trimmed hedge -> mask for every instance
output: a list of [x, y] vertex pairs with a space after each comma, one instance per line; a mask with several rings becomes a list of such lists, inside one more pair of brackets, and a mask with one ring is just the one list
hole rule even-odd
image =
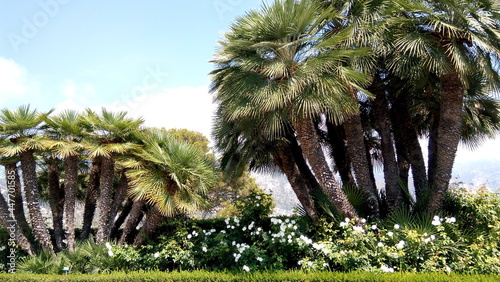
[[88, 275], [42, 275], [22, 273], [10, 274], [0, 273], [0, 281], [91, 281], [194, 281], [208, 281], [212, 282], [219, 281], [395, 281], [420, 281], [424, 282], [441, 281], [500, 281], [500, 276], [496, 275], [469, 275], [434, 273], [399, 273], [387, 274], [363, 272], [353, 272], [349, 273], [333, 272], [314, 272], [292, 271], [260, 272], [251, 272], [247, 273], [237, 272], [218, 272], [196, 271], [191, 272], [184, 271], [180, 272], [133, 272], [129, 273], [119, 272], [108, 274]]

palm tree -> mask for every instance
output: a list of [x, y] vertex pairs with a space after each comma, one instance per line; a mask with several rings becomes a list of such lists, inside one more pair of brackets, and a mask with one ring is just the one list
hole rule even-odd
[[86, 134], [81, 125], [80, 116], [76, 111], [67, 110], [62, 112], [57, 116], [52, 116], [45, 121], [50, 126], [47, 130], [47, 135], [51, 138], [50, 149], [64, 160], [64, 206], [66, 235], [67, 247], [70, 251], [74, 251], [75, 239], [75, 214], [76, 196], [78, 188], [78, 169], [79, 159], [84, 147], [82, 142]]
[[44, 140], [40, 134], [41, 126], [43, 122], [52, 111], [45, 113], [40, 113], [36, 110], [31, 110], [29, 106], [21, 106], [15, 110], [3, 109], [0, 112], [0, 125], [2, 128], [2, 137], [11, 141], [0, 149], [0, 154], [8, 156], [19, 156], [21, 164], [22, 174], [26, 199], [30, 216], [33, 232], [41, 247], [46, 249], [53, 253], [54, 250], [48, 230], [40, 208], [40, 199], [36, 169], [36, 162], [34, 154], [36, 150], [44, 149]]
[[357, 112], [356, 100], [348, 93], [366, 82], [366, 76], [348, 67], [349, 63], [354, 56], [366, 54], [366, 49], [334, 49], [333, 46], [344, 40], [347, 33], [332, 34], [326, 42], [320, 44], [326, 31], [326, 24], [330, 19], [339, 16], [330, 9], [323, 10], [315, 1], [301, 1], [283, 0], [249, 13], [232, 25], [231, 32], [225, 35], [225, 40], [220, 43], [221, 47], [214, 62], [218, 66], [212, 73], [213, 86], [212, 90], [226, 120], [233, 121], [243, 118], [249, 119], [273, 115], [279, 116], [278, 122], [267, 127], [278, 128], [291, 121], [305, 158], [311, 167], [324, 192], [344, 216], [356, 217], [357, 213], [347, 199], [329, 167], [325, 157], [316, 131], [315, 120], [323, 114], [328, 114], [337, 122], [343, 120], [346, 113]]
[[150, 207], [142, 228], [135, 240], [135, 244], [141, 245], [147, 237], [153, 233], [162, 216], [170, 216], [180, 213], [190, 213], [205, 208], [208, 202], [206, 195], [211, 186], [215, 184], [215, 173], [213, 167], [201, 151], [192, 145], [173, 137], [165, 131], [160, 129], [150, 129], [140, 135], [144, 143], [144, 148], [136, 153], [139, 159], [129, 161], [126, 166], [130, 168], [127, 172], [130, 182], [129, 194], [136, 202], [146, 201]]
[[14, 225], [15, 239], [16, 244], [24, 251], [29, 255], [33, 255], [35, 251], [34, 250], [33, 246], [26, 236], [22, 229], [19, 228], [20, 226], [15, 217], [11, 212], [10, 214], [11, 208], [8, 203], [5, 199], [2, 193], [0, 193], [0, 225], [3, 229], [7, 230], [11, 230], [13, 223]]
[[[25, 216], [23, 202], [21, 180], [19, 174], [18, 163], [19, 161], [17, 156], [11, 157], [0, 157], [0, 164], [4, 166], [5, 170], [5, 174], [7, 181], [8, 186], [15, 188], [13, 192], [14, 209], [13, 211], [16, 222], [21, 229], [20, 230], [25, 236], [31, 232], [31, 228], [29, 226]], [[0, 146], [10, 141], [2, 140], [4, 141], [0, 141]]]
[[215, 125], [213, 129], [213, 137], [217, 140], [216, 147], [223, 152], [220, 162], [220, 166], [223, 172], [224, 177], [231, 180], [239, 179], [244, 173], [246, 169], [253, 171], [280, 171], [285, 174], [300, 203], [313, 222], [318, 221], [318, 213], [312, 195], [312, 188], [320, 186], [319, 185], [303, 157], [302, 152], [290, 126], [288, 126], [288, 134], [272, 138], [273, 134], [267, 134], [273, 130], [265, 126], [273, 123], [272, 120], [266, 119], [261, 120], [253, 119], [240, 119], [236, 122], [227, 121], [222, 117], [220, 108], [215, 117]]
[[92, 159], [88, 178], [88, 182], [84, 204], [82, 231], [80, 239], [82, 240], [86, 240], [89, 238], [96, 208], [98, 196], [99, 196], [99, 183], [101, 167], [101, 156], [97, 156]]
[[128, 118], [126, 112], [112, 113], [103, 108], [99, 115], [88, 108], [86, 115], [82, 117], [83, 123], [92, 130], [95, 142], [89, 145], [87, 149], [90, 158], [94, 159], [99, 157], [101, 162], [99, 185], [99, 205], [100, 217], [97, 235], [96, 236], [96, 243], [101, 243], [108, 239], [112, 228], [109, 224], [112, 220], [113, 186], [115, 164], [117, 155], [124, 154], [138, 147], [137, 145], [128, 141], [143, 122], [142, 119]]
[[433, 117], [434, 122], [429, 135], [429, 145], [430, 153], [428, 169], [428, 177], [431, 195], [428, 207], [430, 211], [436, 211], [441, 205], [448, 188], [456, 152], [461, 137], [464, 96], [471, 85], [471, 79], [479, 72], [490, 85], [492, 91], [498, 91], [500, 79], [494, 65], [500, 53], [498, 47], [500, 42], [498, 33], [499, 25], [498, 4], [494, 1], [466, 1], [460, 0], [438, 1], [403, 1], [394, 1], [393, 11], [395, 16], [388, 21], [394, 31], [394, 41], [395, 53], [388, 65], [390, 69], [401, 77], [411, 77], [415, 79], [422, 77], [422, 73], [431, 73], [437, 78], [438, 82], [434, 89], [439, 98], [439, 106]]

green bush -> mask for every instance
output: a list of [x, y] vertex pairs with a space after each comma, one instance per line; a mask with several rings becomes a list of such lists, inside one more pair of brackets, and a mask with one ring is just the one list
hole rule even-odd
[[298, 271], [254, 272], [250, 273], [242, 272], [216, 272], [198, 271], [188, 272], [184, 271], [182, 272], [134, 272], [130, 273], [118, 272], [111, 274], [104, 275], [100, 274], [87, 275], [83, 274], [79, 275], [74, 274], [66, 275], [45, 275], [23, 274], [0, 274], [0, 281], [31, 281], [35, 282], [64, 281], [111, 281], [115, 282], [130, 281], [204, 281], [290, 281], [395, 281], [419, 281], [423, 282], [444, 281], [498, 281], [498, 276], [489, 275], [467, 275], [436, 273], [425, 274], [409, 273], [400, 273], [384, 274], [364, 272], [353, 272], [349, 273], [331, 272], [308, 272]]
[[270, 206], [263, 204], [268, 200], [257, 194], [250, 194], [245, 203], [241, 202], [241, 217], [209, 220], [188, 220], [181, 218], [171, 220], [162, 227], [162, 234], [142, 247], [127, 245], [119, 246], [112, 243], [97, 245], [91, 240], [78, 244], [75, 252], [63, 252], [53, 256], [46, 252], [19, 260], [19, 271], [50, 274], [63, 274], [63, 267], [69, 267], [71, 273], [109, 273], [117, 271], [162, 271], [203, 269], [208, 270], [229, 270], [251, 274], [263, 270], [286, 270], [301, 269], [305, 271], [366, 271], [381, 274], [389, 272], [425, 272], [485, 274], [500, 274], [500, 196], [482, 189], [474, 192], [459, 188], [451, 190], [442, 213], [437, 215], [423, 213], [417, 214], [409, 210], [397, 210], [387, 220], [370, 224], [362, 219], [346, 219], [341, 222], [332, 222], [324, 219], [313, 227], [301, 224], [301, 218], [267, 218]]

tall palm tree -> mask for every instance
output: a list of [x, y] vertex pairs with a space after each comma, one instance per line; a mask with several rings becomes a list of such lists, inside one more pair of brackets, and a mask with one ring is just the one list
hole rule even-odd
[[212, 166], [201, 151], [192, 145], [173, 137], [165, 131], [160, 129], [151, 129], [141, 134], [144, 144], [143, 150], [137, 152], [138, 160], [129, 159], [127, 175], [131, 179], [129, 193], [135, 201], [145, 200], [151, 207], [146, 216], [146, 220], [140, 232], [135, 239], [135, 244], [141, 245], [146, 238], [154, 232], [159, 220], [165, 216], [170, 216], [180, 213], [190, 213], [205, 208], [207, 204], [207, 199], [206, 195], [211, 186], [215, 184], [215, 172]]
[[64, 162], [64, 209], [67, 247], [70, 251], [74, 251], [75, 239], [75, 214], [76, 196], [78, 188], [78, 168], [80, 156], [84, 148], [82, 142], [85, 137], [86, 133], [82, 127], [79, 114], [76, 111], [69, 110], [61, 112], [58, 116], [52, 116], [45, 121], [49, 126], [46, 132], [51, 139], [50, 148], [53, 152], [62, 158]]
[[100, 157], [101, 163], [99, 185], [99, 207], [100, 217], [98, 229], [96, 237], [96, 242], [101, 243], [108, 239], [112, 228], [109, 223], [111, 222], [113, 197], [114, 189], [113, 185], [116, 157], [121, 154], [124, 154], [136, 148], [136, 144], [129, 141], [142, 123], [143, 119], [135, 119], [127, 117], [127, 112], [122, 112], [116, 113], [110, 112], [103, 108], [100, 115], [89, 109], [82, 118], [83, 123], [92, 130], [95, 142], [89, 145], [87, 149], [90, 158], [93, 159]]
[[[347, 33], [341, 33], [330, 36], [329, 41], [320, 44], [326, 31], [326, 25], [330, 19], [339, 16], [331, 9], [323, 9], [314, 1], [304, 1], [282, 0], [269, 5], [264, 5], [260, 10], [251, 12], [231, 26], [231, 30], [220, 44], [221, 48], [213, 61], [218, 67], [212, 72], [213, 92], [225, 119], [233, 121], [243, 118], [249, 119], [267, 115], [280, 115], [282, 125], [291, 122], [305, 158], [311, 167], [324, 192], [344, 216], [356, 217], [357, 213], [347, 199], [329, 166], [325, 157], [316, 130], [315, 119], [326, 113], [337, 121], [343, 120], [346, 113], [351, 113], [357, 111], [357, 103], [348, 93], [366, 82], [366, 76], [348, 67], [352, 57], [366, 54], [365, 49], [334, 49], [333, 46], [344, 40]], [[281, 126], [279, 122], [268, 126], [277, 128]]]
[[44, 149], [44, 140], [40, 133], [42, 123], [52, 111], [45, 113], [40, 113], [36, 110], [31, 110], [29, 106], [19, 106], [16, 110], [2, 109], [0, 112], [0, 127], [2, 127], [2, 137], [11, 141], [0, 149], [0, 154], [8, 156], [19, 156], [21, 164], [22, 174], [26, 199], [30, 216], [31, 225], [35, 236], [42, 248], [46, 249], [53, 253], [54, 250], [48, 230], [40, 208], [40, 199], [36, 169], [36, 161], [34, 151]]
[[434, 122], [429, 135], [429, 142], [430, 155], [428, 169], [428, 177], [431, 190], [431, 195], [428, 207], [430, 211], [436, 211], [441, 205], [448, 188], [456, 152], [461, 137], [464, 96], [471, 83], [471, 77], [480, 72], [484, 79], [488, 81], [493, 91], [498, 90], [500, 80], [494, 65], [499, 55], [499, 4], [495, 1], [456, 0], [440, 1], [402, 1], [394, 1], [394, 16], [388, 22], [395, 32], [394, 46], [396, 51], [389, 64], [390, 69], [402, 77], [411, 76], [418, 79], [422, 73], [433, 73], [438, 80], [435, 93], [439, 96], [439, 107], [433, 118]]

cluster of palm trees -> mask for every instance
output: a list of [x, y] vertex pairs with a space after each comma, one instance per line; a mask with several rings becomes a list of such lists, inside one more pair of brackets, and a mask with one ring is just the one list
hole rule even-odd
[[[0, 217], [3, 228], [7, 228], [8, 204], [14, 204], [13, 214], [16, 224], [16, 241], [23, 250], [31, 254], [42, 248], [54, 252], [66, 248], [71, 251], [75, 248], [75, 217], [81, 216], [83, 223], [80, 236], [82, 240], [89, 238], [96, 211], [99, 212], [97, 232], [94, 239], [99, 243], [114, 239], [121, 243], [130, 242], [141, 245], [155, 229], [163, 217], [200, 210], [208, 204], [206, 194], [216, 181], [214, 163], [199, 149], [162, 129], [142, 127], [143, 120], [131, 118], [124, 112], [114, 113], [103, 109], [99, 114], [89, 109], [82, 113], [68, 110], [53, 116], [52, 111], [42, 113], [26, 105], [13, 110], [3, 108], [0, 112], [0, 161], [6, 170], [6, 175], [14, 176], [15, 189], [8, 199], [1, 195], [0, 202], [2, 213]], [[41, 191], [47, 191], [52, 217], [53, 236], [50, 235], [48, 226], [41, 212]], [[76, 202], [84, 202], [83, 213], [75, 214]], [[27, 202], [28, 220], [22, 203]], [[142, 219], [142, 226], [139, 232], [135, 231]]]
[[[376, 220], [401, 207], [436, 212], [442, 205], [450, 180], [456, 152], [460, 141], [473, 145], [485, 138], [493, 137], [500, 128], [499, 102], [493, 98], [499, 89], [498, 60], [500, 41], [500, 2], [487, 0], [351, 0], [345, 1], [277, 0], [236, 20], [222, 40], [213, 62], [217, 66], [211, 73], [214, 98], [218, 105], [214, 135], [218, 149], [222, 152], [222, 165], [228, 174], [238, 175], [247, 164], [253, 169], [278, 169], [285, 174], [307, 214], [314, 220], [318, 218], [318, 190], [322, 191], [341, 215], [351, 217], [366, 216]], [[354, 187], [363, 192], [364, 200], [361, 207], [352, 205], [345, 192], [345, 187]], [[383, 168], [385, 187], [377, 187], [374, 175], [375, 168]], [[428, 139], [428, 155], [426, 161], [420, 142], [422, 136]], [[414, 189], [408, 189], [411, 173]]]

